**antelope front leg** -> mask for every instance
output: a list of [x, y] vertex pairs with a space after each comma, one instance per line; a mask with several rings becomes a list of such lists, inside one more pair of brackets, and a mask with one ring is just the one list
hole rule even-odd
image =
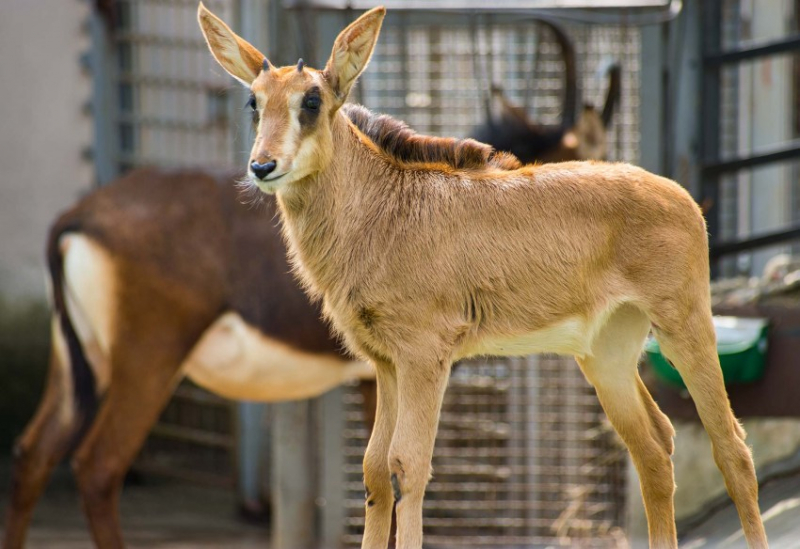
[[378, 393], [374, 424], [363, 462], [366, 508], [365, 530], [362, 542], [362, 549], [383, 549], [387, 547], [390, 535], [392, 514], [394, 501], [390, 481], [390, 474], [388, 466], [388, 456], [397, 416], [397, 383], [395, 365], [383, 362], [375, 362]]
[[396, 505], [397, 523], [397, 549], [421, 549], [423, 533], [422, 520], [422, 508], [425, 490], [431, 474], [431, 462], [442, 402], [450, 371], [450, 362], [431, 361], [414, 364], [406, 363], [398, 367], [398, 416], [389, 454], [389, 466]]

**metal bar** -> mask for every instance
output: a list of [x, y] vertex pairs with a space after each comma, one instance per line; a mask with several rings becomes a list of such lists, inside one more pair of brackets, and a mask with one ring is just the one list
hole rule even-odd
[[[319, 398], [318, 419], [319, 431], [318, 436], [321, 440], [320, 467], [321, 517], [320, 546], [328, 548], [340, 547], [344, 531], [345, 511], [343, 497], [345, 493], [343, 471], [346, 455], [342, 431], [344, 427], [344, 412], [342, 402], [343, 389], [338, 387]], [[363, 498], [359, 503], [362, 509], [364, 505]], [[364, 455], [359, 452], [359, 459]]]
[[233, 436], [226, 434], [213, 433], [208, 431], [177, 425], [158, 423], [153, 428], [151, 432], [151, 436], [161, 437], [175, 440], [179, 440], [199, 444], [205, 446], [217, 447], [227, 449], [233, 448], [234, 440]]
[[118, 145], [115, 123], [111, 117], [106, 116], [117, 103], [117, 88], [113, 83], [113, 74], [116, 61], [116, 50], [110, 46], [111, 41], [105, 22], [100, 14], [93, 7], [89, 22], [92, 43], [91, 56], [92, 80], [93, 87], [91, 105], [94, 128], [93, 155], [96, 183], [101, 186], [115, 179], [118, 174], [118, 167], [115, 161]]
[[209, 473], [190, 468], [182, 468], [164, 464], [158, 462], [149, 458], [144, 458], [137, 461], [132, 468], [136, 471], [144, 473], [149, 473], [161, 476], [177, 479], [208, 486], [213, 486], [223, 488], [232, 488], [234, 483], [231, 475], [226, 475]]
[[117, 42], [122, 42], [152, 46], [167, 47], [179, 49], [180, 48], [200, 49], [206, 47], [206, 43], [203, 39], [185, 38], [153, 34], [144, 34], [134, 31], [125, 32], [121, 31], [115, 34], [114, 39]]
[[711, 181], [718, 182], [718, 176], [725, 173], [733, 172], [766, 164], [793, 159], [800, 158], [800, 140], [796, 140], [782, 146], [776, 150], [761, 153], [751, 156], [743, 157], [739, 157], [727, 160], [710, 163], [703, 165], [701, 169], [705, 180], [707, 176]]
[[800, 239], [800, 223], [788, 229], [777, 231], [738, 241], [724, 242], [712, 245], [710, 249], [710, 254], [713, 259], [732, 254], [751, 250], [781, 243], [796, 239]]
[[310, 401], [281, 402], [274, 406], [273, 427], [273, 488], [272, 503], [274, 511], [273, 522], [272, 545], [273, 549], [309, 549], [313, 547], [315, 538], [314, 503], [315, 496], [312, 484], [312, 472], [314, 468], [310, 443]]
[[[503, 9], [523, 10], [532, 9], [563, 9], [586, 8], [665, 8], [670, 5], [670, 0], [498, 0], [488, 3], [483, 0], [386, 0], [381, 3], [388, 9], [399, 10], [481, 10], [492, 11]], [[368, 9], [375, 6], [370, 0], [284, 0], [283, 4], [288, 8], [307, 7], [334, 9]]]
[[[721, 108], [720, 73], [719, 69], [703, 71], [701, 87], [701, 110], [703, 117], [701, 128], [701, 157], [705, 165], [712, 165], [719, 162], [720, 150], [720, 126]], [[722, 4], [721, 0], [710, 0], [702, 4], [701, 17], [701, 26], [704, 38], [701, 43], [701, 53], [703, 58], [718, 54], [721, 49], [721, 38]], [[709, 238], [712, 243], [719, 237], [720, 225], [720, 200], [719, 173], [713, 172], [704, 173], [701, 171], [700, 203], [705, 206]], [[719, 267], [715, 262], [711, 264], [712, 278], [717, 276]]]
[[715, 68], [724, 64], [740, 62], [745, 60], [795, 51], [800, 50], [800, 34], [785, 38], [760, 45], [740, 48], [726, 51], [706, 56], [703, 61], [706, 68]]
[[[197, 90], [216, 89], [221, 86], [194, 78], [181, 78], [164, 76], [146, 75], [136, 72], [123, 72], [118, 75], [117, 81], [121, 83], [135, 85], [172, 88], [179, 89], [192, 89]], [[241, 101], [240, 109], [244, 105], [244, 101]]]

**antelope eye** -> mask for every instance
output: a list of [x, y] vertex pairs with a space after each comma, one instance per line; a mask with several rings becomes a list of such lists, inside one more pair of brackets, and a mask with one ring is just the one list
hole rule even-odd
[[311, 95], [304, 97], [303, 104], [303, 108], [313, 111], [317, 111], [320, 107], [321, 103], [321, 98], [317, 95]]
[[246, 104], [246, 107], [250, 107], [253, 111], [256, 111], [257, 109], [256, 99], [254, 95], [250, 95], [250, 96]]

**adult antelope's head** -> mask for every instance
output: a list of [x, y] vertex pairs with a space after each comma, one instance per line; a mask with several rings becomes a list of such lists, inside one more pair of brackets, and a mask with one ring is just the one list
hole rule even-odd
[[300, 180], [325, 168], [333, 154], [332, 129], [333, 117], [346, 100], [357, 78], [366, 67], [373, 51], [385, 13], [384, 7], [377, 7], [367, 12], [341, 32], [334, 43], [330, 59], [322, 71], [305, 66], [301, 59], [296, 66], [276, 68], [254, 47], [236, 34], [221, 20], [209, 11], [201, 2], [198, 9], [198, 18], [200, 26], [214, 58], [231, 75], [250, 89], [249, 106], [252, 112], [256, 135], [248, 164], [248, 174], [263, 192], [272, 193], [286, 185]]

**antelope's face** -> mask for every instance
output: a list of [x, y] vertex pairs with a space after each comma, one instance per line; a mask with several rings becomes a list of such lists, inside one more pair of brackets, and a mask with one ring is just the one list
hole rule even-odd
[[276, 69], [270, 66], [259, 75], [250, 86], [251, 93], [249, 102], [256, 130], [247, 173], [262, 191], [270, 193], [277, 191], [281, 186], [298, 181], [323, 169], [330, 160], [332, 151], [331, 122], [338, 108], [338, 103], [322, 72], [302, 67], [302, 63], [298, 63], [299, 69], [291, 67]]
[[324, 169], [333, 158], [332, 125], [337, 111], [345, 101], [357, 78], [367, 65], [375, 45], [386, 10], [381, 7], [370, 10], [345, 29], [335, 41], [330, 59], [324, 70], [319, 71], [305, 66], [301, 59], [296, 66], [276, 68], [255, 48], [236, 34], [223, 22], [199, 3], [198, 20], [212, 54], [222, 67], [250, 90], [249, 106], [252, 112], [256, 135], [248, 164], [248, 173], [253, 182], [265, 193], [274, 193]]

